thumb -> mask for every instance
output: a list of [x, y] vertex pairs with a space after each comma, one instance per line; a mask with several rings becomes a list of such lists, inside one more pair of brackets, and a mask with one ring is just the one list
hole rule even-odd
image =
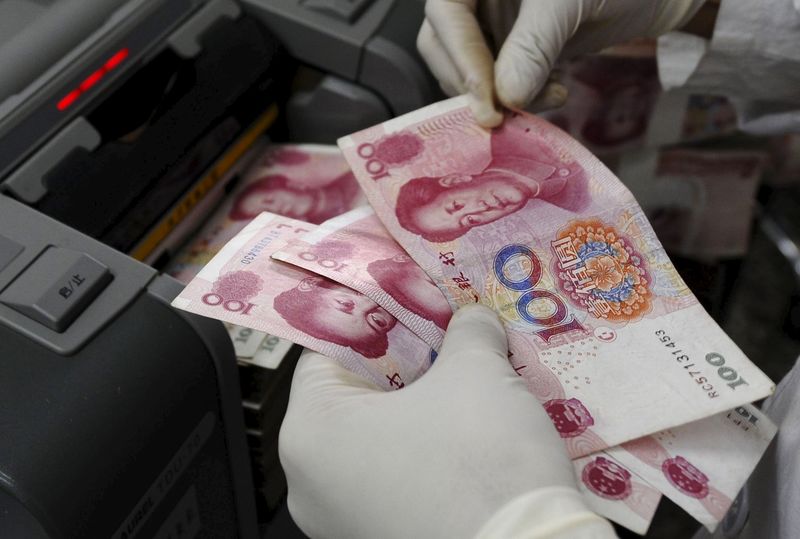
[[504, 105], [513, 109], [524, 109], [547, 83], [550, 72], [564, 45], [574, 32], [581, 20], [582, 13], [581, 2], [558, 0], [523, 0], [519, 14], [510, 33], [501, 48], [495, 67], [495, 86], [498, 99]]
[[468, 368], [472, 366], [497, 365], [501, 368], [510, 369], [508, 361], [508, 343], [505, 331], [495, 312], [485, 306], [477, 304], [463, 306], [455, 313], [450, 322], [439, 354], [436, 361], [432, 367], [430, 372], [448, 370], [452, 368]]

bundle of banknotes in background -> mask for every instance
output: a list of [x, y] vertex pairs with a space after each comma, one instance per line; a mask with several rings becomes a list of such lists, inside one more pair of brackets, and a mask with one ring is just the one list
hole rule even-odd
[[[441, 102], [340, 140], [340, 170], [349, 166], [369, 204], [326, 220], [289, 215], [288, 206], [271, 207], [244, 226], [215, 233], [212, 224], [205, 247], [190, 251], [176, 274], [189, 283], [172, 305], [229, 323], [238, 353], [257, 355], [268, 334], [319, 351], [385, 390], [400, 390], [423, 375], [434, 361], [453, 309], [476, 301], [495, 309], [507, 329], [512, 367], [545, 408], [573, 460], [577, 482], [589, 505], [602, 515], [640, 534], [645, 532], [663, 494], [711, 530], [716, 527], [777, 431], [775, 426], [750, 403], [770, 395], [775, 384], [754, 366], [706, 313], [672, 265], [645, 214], [624, 184], [588, 150], [548, 121], [522, 113], [508, 113], [502, 126], [489, 132], [476, 125], [463, 97]], [[301, 159], [296, 148], [276, 148], [267, 165]], [[660, 165], [665, 182], [674, 181], [674, 165], [666, 157]], [[255, 192], [247, 180], [239, 193]]]

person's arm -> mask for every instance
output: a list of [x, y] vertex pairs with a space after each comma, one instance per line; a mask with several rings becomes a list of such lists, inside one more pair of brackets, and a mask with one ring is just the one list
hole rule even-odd
[[615, 536], [609, 523], [588, 509], [576, 486], [573, 469], [563, 443], [545, 411], [509, 364], [505, 331], [494, 312], [478, 305], [460, 309], [452, 318], [440, 354], [428, 372], [416, 382], [396, 392], [384, 393], [328, 358], [314, 353], [303, 354], [295, 372], [288, 409], [280, 434], [279, 455], [287, 477], [289, 510], [299, 527], [312, 538], [405, 538], [412, 537], [533, 539], [538, 538], [609, 538]]

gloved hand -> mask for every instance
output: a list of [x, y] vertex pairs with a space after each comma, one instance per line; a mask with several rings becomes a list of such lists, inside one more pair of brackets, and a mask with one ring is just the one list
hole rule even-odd
[[612, 533], [609, 524], [584, 507], [564, 446], [546, 413], [508, 363], [506, 335], [496, 315], [486, 307], [476, 305], [460, 309], [452, 320], [437, 361], [421, 379], [396, 392], [385, 393], [328, 358], [311, 352], [301, 357], [294, 376], [288, 410], [280, 434], [280, 458], [288, 480], [288, 508], [300, 528], [313, 538], [449, 538], [474, 537], [484, 525], [483, 536], [513, 537], [515, 529], [526, 531], [525, 537], [552, 536], [576, 537], [588, 525], [595, 537]]
[[548, 83], [548, 77], [557, 58], [592, 52], [638, 37], [654, 37], [682, 26], [703, 4], [705, 0], [428, 0], [425, 7], [426, 17], [417, 40], [418, 49], [447, 94], [469, 93], [472, 98], [472, 108], [478, 122], [490, 128], [502, 122], [502, 115], [495, 109], [495, 97], [502, 105], [512, 108], [526, 108], [538, 94], [534, 109], [552, 108], [561, 104], [566, 97], [566, 89], [558, 83]]

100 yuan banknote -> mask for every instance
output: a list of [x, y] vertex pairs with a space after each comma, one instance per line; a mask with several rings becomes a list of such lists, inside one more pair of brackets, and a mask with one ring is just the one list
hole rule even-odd
[[[294, 341], [338, 360], [348, 369], [372, 381], [385, 390], [400, 389], [420, 377], [435, 358], [431, 349], [420, 339], [365, 296], [313, 273], [269, 259], [271, 252], [285, 247], [286, 242], [307, 232], [315, 226], [265, 213], [251, 223], [226, 245], [172, 303], [176, 307], [245, 327], [253, 328]], [[632, 529], [644, 532], [658, 502], [658, 493], [617, 464], [618, 467], [594, 466], [589, 484], [596, 487], [584, 494], [602, 515]], [[620, 473], [624, 475], [622, 492], [603, 490], [608, 479]], [[579, 462], [574, 465], [584, 469], [587, 463]]]
[[[632, 529], [640, 529], [645, 522], [640, 518], [649, 508], [641, 501], [653, 499], [637, 497], [628, 501], [627, 494], [635, 491], [629, 478], [630, 473], [650, 479], [677, 504], [685, 509], [707, 527], [713, 529], [745, 482], [776, 432], [775, 426], [751, 405], [739, 408], [629, 442], [597, 455], [601, 463], [615, 461], [594, 471], [593, 482], [585, 485], [595, 497], [602, 498], [607, 517]], [[391, 239], [369, 208], [360, 208], [329, 221], [275, 253], [273, 257], [319, 273], [368, 295], [394, 315], [399, 303], [389, 297], [392, 286], [380, 285], [372, 278], [369, 268], [385, 259], [402, 259], [405, 264], [389, 274], [390, 279], [416, 281], [417, 295], [437, 296], [448, 305], [438, 291], [431, 292], [429, 284], [423, 283], [417, 274], [424, 274]], [[525, 376], [527, 381], [539, 380], [550, 375], [546, 374]], [[598, 480], [595, 476], [602, 472], [604, 488], [594, 488]], [[566, 394], [552, 394], [552, 399], [566, 400]], [[623, 461], [627, 467], [627, 472], [616, 471]], [[412, 321], [411, 328], [423, 326]], [[521, 375], [527, 375], [524, 368], [517, 371]], [[609, 499], [616, 502], [622, 500], [626, 503], [609, 503]], [[653, 460], [657, 455], [665, 455], [659, 460]], [[549, 412], [560, 410], [551, 406]], [[650, 449], [644, 454], [640, 448]], [[633, 506], [638, 512], [630, 512]]]
[[308, 270], [343, 284], [368, 296], [396, 317], [407, 327], [437, 350], [441, 347], [445, 331], [452, 315], [452, 308], [436, 285], [391, 237], [370, 207], [362, 207], [320, 224], [317, 229], [288, 244], [285, 248], [272, 254], [274, 258]]
[[[213, 213], [195, 236], [174, 258], [166, 272], [186, 284], [209, 262], [220, 249], [263, 210], [316, 224], [367, 202], [340, 151], [333, 145], [285, 145], [270, 145], [250, 165], [241, 182]], [[266, 366], [279, 364], [281, 352], [286, 352], [292, 345], [287, 341], [275, 342], [276, 337], [244, 327], [228, 327], [239, 360]]]
[[[410, 328], [424, 329], [425, 325], [413, 311], [425, 312], [414, 305], [420, 303], [443, 302], [441, 309], [446, 309], [449, 317], [450, 307], [438, 289], [431, 290], [432, 282], [391, 238], [370, 208], [359, 208], [324, 223], [315, 230], [289, 243], [282, 249], [272, 254], [274, 258], [325, 276], [368, 295]], [[661, 497], [659, 492], [607, 454], [601, 454], [575, 459], [573, 464], [581, 491], [591, 508], [605, 517], [643, 535], [647, 529]], [[375, 265], [382, 267], [387, 260], [393, 262], [385, 273], [386, 280], [379, 278], [384, 274], [375, 271]], [[395, 280], [405, 285], [398, 294]], [[398, 310], [407, 310], [413, 316], [409, 320], [408, 313], [397, 315]], [[430, 315], [422, 320], [431, 320]]]
[[501, 127], [489, 132], [476, 124], [463, 97], [433, 105], [339, 140], [339, 145], [376, 212], [395, 239], [435, 281], [453, 306], [479, 301], [493, 308], [502, 317], [508, 332], [512, 363], [545, 407], [574, 458], [652, 433], [700, 419], [764, 397], [774, 391], [774, 383], [752, 364], [702, 308], [673, 267], [636, 201], [614, 175], [584, 148], [549, 123], [528, 114], [510, 113]]
[[752, 405], [744, 405], [723, 413], [635, 440], [607, 450], [604, 455], [612, 457], [652, 485], [713, 532], [719, 521], [723, 518], [777, 432], [777, 428], [768, 417]]
[[187, 284], [219, 250], [261, 212], [265, 211], [306, 222], [317, 224], [366, 203], [365, 199], [340, 151], [335, 146], [313, 145], [271, 145], [254, 161], [240, 183], [213, 214], [191, 242], [175, 258], [166, 272]]
[[265, 332], [297, 343], [340, 361], [346, 368], [385, 389], [398, 389], [418, 377], [428, 368], [435, 357], [429, 346], [373, 301], [362, 294], [313, 273], [272, 260], [270, 256], [290, 239], [308, 232], [311, 228], [306, 223], [263, 212], [219, 251], [171, 304], [175, 307], [202, 315]]

